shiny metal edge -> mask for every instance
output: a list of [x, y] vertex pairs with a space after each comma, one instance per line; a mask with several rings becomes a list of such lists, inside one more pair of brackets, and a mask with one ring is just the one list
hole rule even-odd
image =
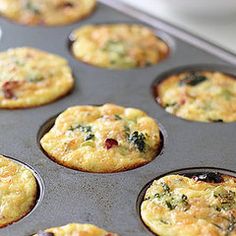
[[157, 28], [175, 37], [184, 41], [218, 57], [231, 64], [236, 65], [236, 54], [232, 53], [225, 49], [200, 37], [186, 31], [177, 26], [175, 26], [157, 17], [155, 17], [147, 13], [137, 9], [133, 7], [128, 4], [114, 0], [98, 0], [98, 1], [115, 9], [121, 12], [138, 19], [150, 25], [155, 28]]

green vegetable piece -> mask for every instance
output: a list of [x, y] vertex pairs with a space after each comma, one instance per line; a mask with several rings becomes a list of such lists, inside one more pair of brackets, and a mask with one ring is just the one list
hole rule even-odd
[[167, 207], [171, 210], [175, 209], [175, 205], [174, 207], [169, 201], [164, 202], [166, 203]]
[[116, 120], [122, 120], [122, 118], [118, 115], [116, 114], [114, 115]]
[[219, 225], [214, 223], [210, 223], [221, 230], [225, 230]]
[[226, 236], [230, 236], [231, 235], [231, 231], [232, 232], [235, 230], [236, 222], [234, 215], [232, 215], [231, 213], [229, 218], [223, 217], [223, 220], [224, 218], [227, 222], [228, 220], [228, 225], [225, 227], [223, 227], [213, 222], [212, 225], [213, 225], [219, 229], [226, 232], [225, 233], [224, 235]]
[[150, 200], [152, 198], [149, 196], [147, 197], [146, 198], [145, 196], [144, 201]]
[[164, 108], [171, 107], [176, 107], [174, 106], [179, 105], [175, 102], [173, 103], [168, 103], [164, 105]]
[[17, 59], [14, 59], [14, 63], [18, 66], [24, 66], [25, 64], [26, 63], [22, 61]]
[[130, 128], [128, 126], [124, 126], [124, 130], [127, 137], [131, 136], [130, 135]]
[[236, 197], [236, 193], [230, 190], [228, 191], [225, 189], [221, 187], [218, 187], [214, 193], [214, 197], [218, 199], [219, 203], [217, 206], [213, 206], [217, 211], [221, 211], [222, 210], [226, 211], [230, 210], [236, 206], [236, 200], [235, 202]]
[[40, 14], [40, 12], [39, 8], [34, 5], [31, 1], [27, 1], [26, 6], [25, 4], [25, 8], [33, 13], [33, 14], [38, 15]]
[[207, 80], [208, 79], [207, 77], [196, 72], [192, 72], [190, 73], [186, 76], [186, 77], [182, 79], [179, 83], [180, 86], [187, 85], [191, 86], [195, 86]]
[[140, 133], [137, 131], [134, 132], [129, 136], [128, 141], [134, 145], [140, 152], [144, 152], [145, 148], [145, 139], [146, 139], [143, 133], [140, 132]]
[[168, 224], [168, 222], [162, 219], [160, 219], [160, 222], [164, 224]]
[[103, 51], [114, 52], [118, 54], [123, 56], [124, 55], [126, 50], [125, 49], [124, 43], [120, 41], [108, 40], [110, 41], [107, 41], [105, 45], [102, 49]]
[[164, 191], [165, 192], [169, 193], [170, 192], [170, 188], [166, 183], [162, 182], [161, 184]]
[[158, 193], [157, 192], [154, 196], [154, 198], [161, 198], [161, 195]]
[[91, 133], [87, 134], [87, 136], [85, 137], [85, 141], [91, 140], [94, 139], [95, 135]]
[[83, 142], [81, 145], [82, 147], [87, 146], [93, 147], [95, 145], [93, 141], [91, 140], [90, 140]]
[[87, 133], [92, 131], [92, 130], [91, 126], [84, 126], [80, 125], [79, 129], [82, 133], [83, 132]]
[[79, 130], [81, 132], [85, 133], [86, 135], [84, 139], [84, 141], [89, 141], [94, 139], [95, 137], [95, 136], [92, 132], [92, 127], [90, 126], [85, 126], [78, 124], [80, 125], [72, 126], [68, 129], [71, 131]]
[[230, 90], [226, 89], [225, 88], [222, 92], [222, 94], [227, 101], [228, 101], [232, 98], [233, 94]]
[[27, 79], [27, 81], [34, 83], [42, 81], [44, 79], [43, 76], [39, 75], [30, 75]]
[[112, 68], [132, 68], [136, 66], [136, 62], [128, 55], [127, 51], [126, 42], [124, 41], [118, 41], [110, 40], [108, 41], [107, 41], [103, 48], [100, 50], [107, 52], [109, 56], [109, 60], [112, 66]]
[[234, 215], [231, 214], [229, 220], [228, 218], [229, 224], [226, 230], [226, 236], [229, 236], [231, 232], [235, 230], [236, 222]]
[[188, 197], [187, 196], [183, 194], [181, 198], [180, 204], [181, 202], [183, 209], [184, 207], [184, 211], [187, 211], [190, 207], [188, 200]]
[[75, 125], [77, 126], [72, 126], [68, 129], [72, 131], [73, 131], [77, 129], [79, 129], [79, 131], [86, 133], [92, 132], [92, 130], [91, 126]]

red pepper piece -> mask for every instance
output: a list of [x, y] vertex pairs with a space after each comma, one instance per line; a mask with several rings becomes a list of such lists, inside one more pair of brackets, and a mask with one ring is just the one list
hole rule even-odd
[[108, 151], [110, 149], [114, 146], [118, 146], [118, 144], [117, 140], [108, 138], [108, 139], [105, 140], [105, 146]]
[[15, 97], [14, 93], [14, 89], [16, 89], [19, 85], [19, 81], [6, 81], [2, 86], [3, 94], [4, 92], [4, 97], [7, 99], [11, 99]]
[[186, 103], [186, 99], [184, 98], [183, 97], [180, 101], [180, 104], [183, 105]]

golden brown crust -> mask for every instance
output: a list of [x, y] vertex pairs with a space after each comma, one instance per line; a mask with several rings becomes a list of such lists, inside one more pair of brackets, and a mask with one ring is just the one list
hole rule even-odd
[[74, 166], [65, 162], [63, 162], [57, 159], [51, 155], [49, 154], [44, 150], [42, 151], [51, 159], [58, 164], [71, 169], [85, 172], [100, 173], [108, 173], [121, 172], [126, 171], [140, 167], [150, 162], [148, 161], [139, 161], [138, 163], [132, 164], [128, 164], [124, 167], [116, 168], [114, 172], [114, 170], [110, 168], [104, 169], [102, 171], [98, 170], [97, 171], [87, 170], [87, 169], [76, 166]]
[[96, 7], [96, 0], [34, 0], [10, 0], [12, 1], [4, 0], [0, 0], [0, 11], [1, 15], [13, 21], [17, 22], [21, 24], [32, 25], [45, 25], [49, 26], [64, 25], [72, 23], [83, 19], [90, 15], [94, 11]]
[[74, 81], [71, 70], [68, 65], [66, 60], [58, 56], [39, 50], [31, 48], [14, 48], [16, 49], [11, 49], [5, 52], [0, 53], [0, 69], [1, 73], [0, 84], [0, 108], [8, 109], [27, 108], [44, 105], [52, 102], [68, 94], [73, 89]]
[[37, 183], [35, 178], [32, 172], [25, 167], [11, 160], [0, 155], [0, 193], [1, 191], [0, 200], [0, 210], [1, 208], [0, 217], [0, 228], [4, 227], [19, 220], [29, 213], [35, 205], [37, 197]]
[[90, 25], [84, 26], [72, 32], [71, 36], [72, 42], [71, 50], [76, 58], [84, 62], [95, 66], [113, 69], [128, 69], [148, 66], [156, 64], [168, 56], [169, 50], [167, 44], [157, 37], [152, 30], [142, 25], [126, 24], [98, 24], [96, 25]]
[[108, 173], [122, 171], [138, 167], [151, 161], [157, 154], [161, 147], [161, 140], [159, 128], [155, 121], [140, 110], [131, 108], [126, 108], [111, 104], [106, 104], [102, 106], [80, 106], [68, 108], [65, 112], [61, 113], [56, 120], [55, 124], [49, 132], [43, 136], [40, 142], [43, 149], [51, 159], [62, 165], [73, 169], [97, 173]]
[[67, 92], [64, 93], [66, 94], [63, 94], [60, 96], [54, 99], [49, 102], [45, 103], [47, 104], [37, 105], [22, 106], [20, 107], [16, 106], [15, 108], [14, 106], [7, 108], [9, 107], [0, 108], [3, 110], [12, 110], [27, 109], [31, 109], [36, 108], [40, 106], [45, 106], [55, 102], [61, 99], [62, 99], [71, 93], [72, 93], [74, 85], [72, 86], [72, 90]]
[[155, 94], [159, 103], [164, 107], [166, 111], [184, 119], [196, 121], [209, 122], [232, 122], [236, 121], [236, 79], [229, 75], [218, 72], [213, 72], [204, 71], [200, 72], [185, 72], [173, 75], [164, 80], [155, 87]]

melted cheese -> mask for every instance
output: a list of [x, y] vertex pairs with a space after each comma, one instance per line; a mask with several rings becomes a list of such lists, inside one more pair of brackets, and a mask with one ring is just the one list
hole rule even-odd
[[177, 175], [168, 175], [153, 182], [146, 192], [144, 200], [141, 205], [141, 216], [146, 225], [154, 232], [161, 236], [227, 236], [236, 236], [236, 179], [228, 176], [224, 176], [224, 182], [220, 183], [209, 183], [198, 181], [185, 177]]
[[84, 26], [74, 31], [71, 36], [74, 41], [72, 45], [72, 51], [76, 58], [82, 61], [96, 66], [109, 68], [124, 69], [140, 67], [144, 67], [148, 65], [156, 64], [167, 56], [168, 52], [168, 46], [161, 40], [148, 28], [140, 25], [114, 24], [108, 25], [92, 25]]
[[65, 166], [75, 169], [92, 172], [114, 172], [121, 171], [137, 167], [145, 164], [151, 161], [156, 156], [160, 146], [160, 139], [159, 128], [155, 121], [140, 110], [132, 108], [126, 108], [111, 104], [107, 104], [102, 106], [77, 106], [69, 108], [57, 117], [55, 124], [49, 132], [44, 135], [40, 142], [43, 148], [53, 160]]

